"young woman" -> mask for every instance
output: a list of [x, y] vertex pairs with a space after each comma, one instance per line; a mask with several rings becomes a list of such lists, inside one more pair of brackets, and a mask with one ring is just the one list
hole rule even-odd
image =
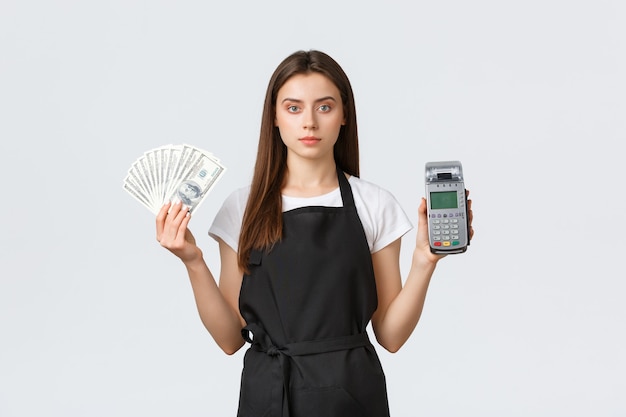
[[352, 88], [343, 70], [330, 56], [318, 51], [299, 51], [286, 58], [274, 71], [266, 94], [256, 163], [251, 186], [235, 191], [223, 204], [209, 232], [219, 243], [221, 266], [218, 286], [187, 226], [191, 217], [183, 203], [165, 205], [156, 218], [157, 240], [182, 260], [187, 269], [201, 319], [219, 346], [230, 355], [247, 343], [251, 344], [244, 358], [238, 416], [243, 417], [336, 417], [357, 416], [382, 417], [389, 415], [385, 378], [375, 350], [368, 338], [366, 328], [370, 320], [379, 345], [394, 353], [406, 342], [419, 320], [431, 276], [441, 256], [432, 254], [429, 249], [425, 200], [418, 209], [418, 233], [411, 266], [403, 288], [399, 264], [401, 237], [413, 226], [391, 193], [360, 179], [356, 116]]

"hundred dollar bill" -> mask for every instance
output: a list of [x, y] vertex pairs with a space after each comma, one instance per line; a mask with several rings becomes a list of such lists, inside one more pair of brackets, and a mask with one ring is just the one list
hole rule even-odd
[[192, 212], [198, 208], [210, 191], [221, 177], [225, 169], [219, 162], [204, 153], [200, 154], [185, 171], [184, 175], [177, 187], [170, 197], [171, 202], [181, 201], [185, 206], [189, 207], [189, 211]]
[[158, 211], [155, 212], [154, 207], [150, 202], [148, 198], [139, 190], [133, 186], [132, 182], [125, 182], [123, 186], [126, 191], [143, 205], [156, 215]]
[[139, 160], [132, 165], [129, 171], [128, 176], [134, 180], [136, 184], [144, 193], [146, 195], [150, 197], [151, 195], [151, 188], [146, 177], [143, 169]]
[[166, 151], [165, 160], [165, 164], [163, 182], [163, 189], [160, 195], [161, 200], [161, 204], [165, 203], [167, 199], [171, 194], [174, 188], [172, 184], [175, 170], [176, 170], [181, 156], [182, 148], [181, 146], [172, 146]]
[[182, 180], [184, 179], [183, 174], [185, 167], [189, 165], [189, 160], [192, 156], [193, 151], [193, 147], [186, 145], [181, 145], [176, 148], [176, 163], [172, 167], [172, 169], [166, 181], [167, 181], [165, 193], [165, 200], [169, 200]]

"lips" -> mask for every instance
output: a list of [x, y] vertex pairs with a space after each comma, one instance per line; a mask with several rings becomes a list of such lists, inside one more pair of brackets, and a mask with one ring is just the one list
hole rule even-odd
[[306, 145], [312, 145], [317, 143], [322, 140], [321, 139], [313, 136], [306, 136], [308, 137], [303, 137], [299, 139], [300, 142]]

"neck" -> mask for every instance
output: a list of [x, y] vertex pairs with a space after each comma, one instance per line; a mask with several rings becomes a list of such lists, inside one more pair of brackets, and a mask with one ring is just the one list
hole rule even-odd
[[338, 187], [338, 182], [336, 172], [336, 165], [334, 159], [303, 161], [300, 160], [296, 162], [287, 160], [287, 169], [282, 189], [283, 194], [296, 197], [308, 197], [325, 194]]

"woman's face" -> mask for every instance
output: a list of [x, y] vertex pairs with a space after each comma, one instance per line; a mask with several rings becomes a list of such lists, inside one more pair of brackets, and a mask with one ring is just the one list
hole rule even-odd
[[341, 97], [339, 90], [331, 80], [321, 73], [311, 73], [294, 75], [280, 88], [277, 95], [276, 106], [275, 124], [279, 129], [282, 140], [288, 150], [288, 160], [295, 158], [312, 159], [333, 158], [333, 148], [337, 140], [341, 127], [345, 122]]

